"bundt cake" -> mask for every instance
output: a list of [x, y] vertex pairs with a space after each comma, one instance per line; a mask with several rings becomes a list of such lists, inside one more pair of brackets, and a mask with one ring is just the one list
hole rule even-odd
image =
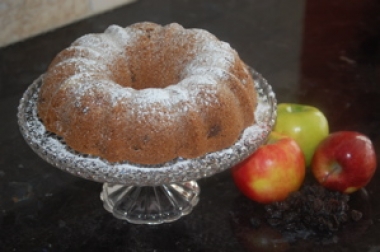
[[254, 115], [257, 99], [252, 78], [246, 66], [235, 51], [226, 43], [219, 40], [207, 31], [199, 29], [185, 29], [176, 23], [163, 26], [152, 23], [145, 22], [135, 24], [125, 28], [113, 25], [100, 34], [89, 34], [79, 38], [69, 47], [58, 54], [50, 65], [44, 76], [38, 99], [38, 114], [47, 130], [63, 138], [67, 145], [81, 153], [98, 156], [110, 162], [121, 162], [126, 161], [143, 164], [159, 164], [179, 157], [193, 158], [228, 147], [234, 143], [245, 128], [254, 123]]

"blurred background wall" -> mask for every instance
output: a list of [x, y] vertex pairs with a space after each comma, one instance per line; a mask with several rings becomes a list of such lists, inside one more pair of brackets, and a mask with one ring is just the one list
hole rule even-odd
[[106, 11], [138, 0], [0, 0], [0, 47], [19, 41], [67, 24], [92, 15]]

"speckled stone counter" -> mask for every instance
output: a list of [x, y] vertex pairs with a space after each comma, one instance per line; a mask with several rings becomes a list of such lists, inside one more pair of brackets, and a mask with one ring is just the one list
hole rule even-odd
[[[319, 107], [329, 119], [331, 131], [346, 130], [359, 131], [369, 136], [373, 142], [379, 159], [380, 149], [380, 114], [379, 110], [380, 90], [380, 2], [373, 0], [300, 1], [218, 0], [141, 0], [135, 3], [7, 47], [0, 49], [0, 251], [132, 251], [260, 251], [254, 241], [258, 239], [272, 241], [276, 238], [271, 230], [259, 233], [246, 228], [250, 217], [262, 212], [262, 206], [250, 201], [240, 194], [234, 185], [228, 171], [200, 180], [201, 192], [200, 201], [191, 214], [173, 223], [152, 226], [131, 224], [115, 218], [104, 209], [99, 197], [102, 184], [71, 176], [44, 162], [26, 144], [19, 131], [16, 114], [19, 101], [27, 87], [46, 70], [53, 57], [78, 37], [87, 33], [104, 31], [111, 23], [125, 26], [141, 21], [150, 21], [162, 24], [177, 22], [187, 28], [194, 27], [207, 29], [236, 49], [244, 61], [265, 76], [275, 91], [279, 102], [290, 102], [305, 103]], [[380, 251], [380, 172], [377, 171], [374, 178], [365, 190], [352, 196], [364, 200], [366, 220], [355, 228], [346, 230], [331, 243], [319, 244], [304, 240], [263, 251]]]

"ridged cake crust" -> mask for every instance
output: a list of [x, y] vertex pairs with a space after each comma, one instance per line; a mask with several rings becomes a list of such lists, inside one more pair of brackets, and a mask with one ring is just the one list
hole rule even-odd
[[89, 34], [78, 39], [69, 47], [58, 54], [49, 67], [44, 77], [38, 100], [38, 113], [47, 130], [61, 136], [71, 148], [82, 153], [98, 156], [112, 162], [121, 162], [126, 161], [143, 164], [156, 164], [168, 161], [177, 157], [192, 158], [225, 148], [233, 144], [245, 128], [254, 123], [254, 112], [256, 105], [256, 95], [252, 79], [245, 64], [240, 60], [238, 55], [227, 43], [219, 41], [215, 36], [201, 29], [185, 29], [176, 23], [163, 26], [151, 23], [138, 23], [124, 28], [112, 24], [103, 34]]

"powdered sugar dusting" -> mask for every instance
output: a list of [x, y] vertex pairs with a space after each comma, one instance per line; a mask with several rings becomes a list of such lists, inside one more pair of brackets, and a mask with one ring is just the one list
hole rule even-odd
[[[103, 76], [108, 76], [111, 78], [113, 69], [112, 62], [121, 55], [124, 55], [128, 61], [125, 48], [129, 46], [133, 46], [143, 34], [142, 30], [131, 27], [123, 28], [116, 25], [110, 25], [103, 34], [88, 34], [78, 39], [72, 44], [72, 48], [80, 50], [88, 50], [89, 57], [73, 57], [64, 59], [54, 67], [60, 68], [63, 66], [74, 66], [75, 70], [74, 76], [69, 77], [62, 88], [75, 85], [77, 89], [75, 93], [80, 97], [91, 94], [89, 90], [95, 87], [101, 87], [106, 86], [111, 88], [103, 92], [108, 92], [113, 106], [122, 99], [129, 98], [138, 106], [148, 106], [153, 103], [161, 105], [159, 106], [168, 107], [180, 103], [187, 99], [194, 96], [195, 92], [191, 94], [184, 90], [190, 85], [218, 85], [219, 81], [226, 78], [226, 73], [234, 62], [235, 58], [234, 52], [227, 43], [222, 42], [218, 40], [211, 34], [206, 31], [199, 29], [189, 29], [188, 33], [193, 34], [197, 41], [196, 52], [195, 57], [185, 66], [180, 74], [183, 79], [178, 84], [181, 88], [174, 88], [173, 85], [163, 89], [157, 89], [153, 88], [141, 90], [133, 90], [130, 88], [123, 87], [111, 80], [107, 81], [99, 78], [96, 74], [84, 76], [83, 72], [95, 73], [99, 73]], [[180, 47], [187, 42], [184, 36], [175, 36], [172, 42]], [[177, 24], [172, 24], [167, 26], [179, 33], [186, 34], [184, 28]], [[77, 80], [81, 84], [76, 84]]]
[[66, 85], [73, 85], [80, 86], [80, 84], [79, 83], [88, 81], [93, 79], [93, 75], [96, 73], [86, 71], [86, 72], [77, 73], [77, 74], [71, 76], [65, 80], [62, 84], [63, 86], [63, 83], [66, 83]]
[[[212, 78], [215, 80], [226, 80], [228, 79], [230, 74], [229, 73], [226, 69], [218, 67], [203, 66], [191, 67], [190, 66], [186, 69], [188, 72], [186, 76], [186, 77], [199, 76], [199, 77], [204, 76], [208, 76], [208, 78]], [[202, 82], [202, 80], [199, 80], [199, 82]]]
[[[72, 46], [66, 50], [70, 50], [74, 52], [74, 56], [77, 57], [87, 57], [87, 58], [95, 60], [99, 60], [103, 57], [102, 52], [102, 50], [100, 50], [97, 48], [91, 48], [86, 46], [78, 45], [74, 45], [76, 46]], [[84, 51], [87, 54], [84, 56], [83, 54]]]
[[213, 52], [201, 54], [196, 56], [194, 60], [186, 67], [187, 72], [191, 73], [193, 69], [198, 67], [203, 66], [203, 67], [208, 66], [212, 68], [219, 68], [224, 69], [228, 71], [233, 64], [234, 62], [234, 57], [225, 53], [219, 51], [213, 51]]
[[182, 86], [195, 85], [217, 85], [218, 83], [218, 82], [215, 77], [211, 74], [204, 74], [202, 75], [192, 75], [178, 83], [178, 85]]
[[120, 46], [124, 48], [125, 47], [128, 45], [133, 44], [138, 38], [141, 34], [140, 34], [136, 32], [132, 32], [130, 28], [123, 28], [119, 26], [115, 25], [110, 25], [105, 31], [105, 33], [110, 35]]
[[[68, 66], [73, 66], [75, 69], [75, 73], [74, 75], [86, 72], [94, 72], [103, 73], [107, 71], [108, 71], [108, 69], [106, 65], [99, 61], [87, 58], [79, 58], [73, 57], [75, 58], [68, 58], [62, 61], [54, 66], [56, 68], [60, 68]], [[54, 69], [51, 70], [54, 71]]]
[[[48, 119], [43, 118], [44, 122], [51, 121], [49, 129], [54, 132], [60, 127], [65, 132], [71, 131], [78, 135], [83, 135], [83, 139], [66, 137], [59, 129], [58, 134], [62, 134], [71, 146], [88, 140], [90, 144], [83, 144], [84, 148], [95, 142], [102, 143], [105, 148], [98, 148], [99, 144], [93, 148], [94, 152], [88, 149], [80, 149], [84, 152], [95, 153], [112, 161], [128, 159], [137, 162], [157, 163], [166, 161], [178, 155], [178, 146], [185, 146], [189, 143], [173, 143], [172, 138], [165, 136], [162, 132], [169, 128], [178, 135], [182, 135], [189, 131], [191, 136], [192, 131], [186, 127], [198, 128], [202, 124], [201, 134], [204, 139], [211, 142], [214, 129], [220, 127], [217, 137], [225, 136], [226, 127], [207, 125], [206, 119], [210, 114], [223, 113], [220, 117], [221, 125], [226, 125], [223, 120], [228, 120], [230, 107], [237, 108], [239, 103], [233, 101], [234, 97], [239, 97], [240, 93], [225, 93], [230, 86], [223, 85], [232, 73], [228, 74], [238, 58], [236, 54], [227, 43], [221, 42], [208, 32], [199, 30], [189, 32], [178, 25], [174, 25], [175, 31], [153, 24], [138, 24], [125, 29], [117, 26], [111, 26], [102, 34], [92, 34], [84, 36], [73, 43], [73, 47], [87, 48], [98, 53], [100, 57], [92, 55], [86, 58], [85, 52], [78, 57], [68, 52], [61, 54], [69, 56], [54, 67], [62, 71], [58, 77], [64, 80], [55, 94], [56, 102], [52, 103], [53, 109], [48, 110]], [[107, 127], [90, 127], [86, 132], [92, 132], [93, 137], [81, 134], [86, 123], [81, 124], [77, 133], [74, 129], [76, 121], [56, 125], [55, 120], [64, 122], [67, 117], [82, 118], [83, 113], [93, 121], [87, 125], [103, 125], [104, 115], [111, 112], [110, 117], [115, 113], [119, 115], [121, 123], [116, 125], [110, 124], [109, 131]], [[153, 144], [160, 141], [167, 143], [167, 154], [158, 154]], [[226, 143], [222, 146], [217, 147], [220, 141], [215, 140], [207, 151], [225, 147]], [[237, 124], [238, 129], [232, 135], [234, 140], [243, 129], [241, 124]], [[132, 128], [149, 128], [148, 131], [137, 131]], [[188, 123], [177, 123], [186, 116]], [[199, 153], [206, 152], [200, 148], [196, 148]], [[116, 144], [121, 147], [113, 151]], [[252, 89], [247, 90], [254, 95]], [[107, 130], [112, 133], [103, 134]], [[180, 155], [187, 156], [184, 151]], [[245, 110], [253, 111], [252, 107]], [[164, 144], [159, 142], [156, 146]], [[160, 126], [162, 130], [156, 130]]]
[[108, 86], [107, 92], [110, 94], [111, 102], [112, 106], [116, 106], [119, 102], [125, 101], [127, 99], [131, 99], [134, 95], [136, 92], [136, 90], [132, 88], [128, 87], [120, 88], [120, 87], [117, 83], [110, 81], [109, 81], [107, 86]]
[[149, 106], [153, 103], [164, 103], [168, 101], [170, 97], [169, 92], [166, 90], [159, 89], [153, 88], [148, 88], [139, 91], [136, 94], [133, 98], [134, 103], [139, 104], [145, 104]]
[[[118, 183], [128, 185], [152, 186], [176, 182], [195, 180], [203, 177], [207, 177], [227, 169], [245, 158], [257, 149], [265, 141], [273, 126], [276, 116], [276, 101], [275, 96], [271, 88], [265, 80], [258, 74], [254, 71], [252, 71], [255, 81], [255, 86], [258, 93], [258, 105], [254, 115], [257, 119], [256, 124], [246, 128], [237, 142], [228, 148], [216, 152], [210, 153], [198, 158], [190, 159], [178, 158], [166, 163], [150, 166], [135, 164], [127, 162], [123, 163], [110, 163], [103, 159], [78, 153], [68, 147], [60, 138], [47, 132], [43, 124], [39, 119], [37, 115], [37, 102], [39, 90], [42, 80], [42, 76], [38, 79], [28, 88], [20, 102], [18, 110], [18, 118], [21, 132], [26, 141], [37, 154], [46, 161], [59, 168], [74, 175], [84, 178], [100, 182]], [[177, 87], [172, 90], [178, 90]]]
[[[115, 25], [108, 27], [106, 33], [100, 34], [89, 34], [81, 37], [71, 44], [72, 47], [82, 48], [86, 48], [90, 51], [92, 56], [86, 58], [90, 58], [93, 60], [92, 64], [108, 65], [109, 66], [114, 62], [117, 57], [123, 56], [128, 57], [125, 53], [125, 46], [128, 45], [133, 44], [138, 38], [137, 34], [127, 33], [125, 29]], [[81, 58], [76, 58], [76, 62], [86, 64], [90, 64], [85, 57], [79, 57]], [[97, 55], [94, 51], [99, 53]]]
[[228, 43], [227, 43], [213, 39], [214, 40], [207, 40], [204, 38], [209, 37], [203, 33], [199, 33], [202, 34], [198, 37], [202, 42], [197, 45], [197, 53], [193, 60], [186, 65], [182, 74], [186, 77], [188, 76], [195, 75], [201, 76], [203, 74], [208, 74], [214, 78], [218, 80], [227, 76], [222, 72], [228, 72], [231, 67], [235, 62], [236, 56], [231, 48]]
[[108, 51], [120, 50], [122, 48], [116, 43], [115, 43], [111, 36], [109, 34], [101, 33], [99, 34], [88, 34], [81, 37], [72, 43], [72, 46], [78, 46], [76, 45], [84, 46], [97, 49], [97, 50]]

